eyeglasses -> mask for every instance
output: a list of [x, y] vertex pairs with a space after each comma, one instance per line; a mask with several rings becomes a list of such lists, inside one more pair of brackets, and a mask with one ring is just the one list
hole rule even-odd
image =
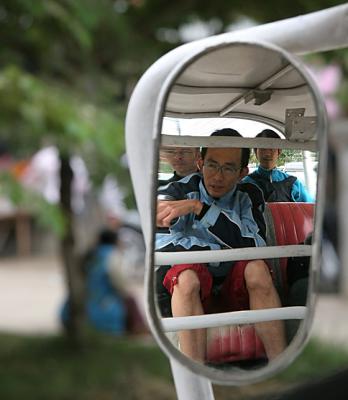
[[212, 161], [208, 161], [204, 163], [203, 168], [205, 168], [207, 173], [212, 175], [217, 173], [221, 171], [222, 175], [226, 177], [231, 177], [239, 171], [240, 171], [241, 167], [222, 165], [222, 166], [217, 163], [217, 162]]

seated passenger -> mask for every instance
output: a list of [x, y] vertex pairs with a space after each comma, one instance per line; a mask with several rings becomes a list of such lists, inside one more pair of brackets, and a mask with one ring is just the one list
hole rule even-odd
[[[85, 254], [82, 265], [86, 274], [86, 293], [85, 312], [89, 323], [96, 329], [100, 331], [117, 335], [128, 333], [133, 334], [142, 334], [147, 332], [147, 328], [132, 293], [128, 289], [128, 283], [123, 275], [114, 264], [114, 258], [121, 256], [118, 247], [118, 237], [117, 232], [107, 229], [100, 232], [96, 246]], [[60, 316], [65, 328], [69, 329], [72, 323], [71, 314], [71, 304], [69, 298], [64, 301]]]
[[[302, 183], [297, 178], [279, 170], [276, 165], [279, 157], [281, 153], [281, 149], [273, 149], [255, 148], [254, 151], [259, 163], [257, 170], [256, 170], [243, 179], [243, 182], [247, 182], [255, 184], [263, 191], [265, 202], [313, 202], [314, 200]], [[265, 129], [256, 136], [256, 138], [262, 137], [271, 138], [276, 138], [280, 139], [280, 136], [274, 131], [270, 129]]]
[[184, 177], [189, 175], [198, 171], [197, 162], [200, 157], [199, 148], [175, 147], [165, 147], [165, 146], [160, 149], [161, 160], [169, 164], [174, 171], [173, 175], [170, 179], [166, 180], [159, 180], [159, 186], [165, 185], [171, 182], [178, 181]]
[[[159, 189], [159, 197], [157, 213], [157, 222], [156, 247], [157, 251], [213, 250], [233, 248], [239, 248], [265, 245], [265, 226], [263, 218], [264, 204], [260, 190], [254, 185], [238, 183], [247, 174], [250, 150], [237, 148], [203, 148], [198, 165], [203, 174], [197, 173]], [[260, 309], [280, 307], [280, 301], [272, 280], [271, 272], [263, 260], [250, 260], [234, 262], [215, 262], [207, 264], [183, 264], [170, 266], [164, 276], [163, 285], [171, 295], [171, 308], [174, 317], [201, 315], [206, 313], [250, 309]], [[283, 321], [273, 321], [254, 324], [257, 332], [264, 345], [267, 356], [271, 361], [286, 348]], [[181, 351], [196, 361], [205, 362], [206, 340], [206, 329], [201, 329], [180, 331], [178, 335]], [[230, 129], [222, 129], [213, 133], [214, 136], [241, 136], [237, 131]], [[173, 200], [160, 201], [161, 197]]]

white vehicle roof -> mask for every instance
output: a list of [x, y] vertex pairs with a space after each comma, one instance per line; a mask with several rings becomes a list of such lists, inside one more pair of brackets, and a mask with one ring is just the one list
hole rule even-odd
[[165, 109], [165, 115], [178, 118], [213, 118], [230, 117], [258, 120], [277, 127], [283, 131], [286, 120], [285, 110], [304, 109], [304, 116], [315, 116], [316, 112], [312, 94], [304, 77], [278, 52], [251, 45], [237, 43], [227, 48], [223, 47], [202, 56], [187, 67], [177, 79], [170, 92]]

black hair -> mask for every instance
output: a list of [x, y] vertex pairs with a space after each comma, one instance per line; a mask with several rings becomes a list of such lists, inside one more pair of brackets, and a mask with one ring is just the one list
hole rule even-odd
[[[229, 128], [225, 128], [214, 131], [210, 136], [231, 137], [242, 137], [242, 135], [236, 130]], [[249, 162], [250, 154], [250, 149], [248, 148], [241, 148], [242, 152], [241, 161], [241, 169], [247, 167]], [[204, 159], [208, 149], [207, 147], [202, 147], [201, 152], [201, 156], [204, 161]]]
[[[273, 130], [269, 129], [265, 129], [263, 130], [254, 137], [257, 138], [273, 138], [282, 139], [280, 138], [282, 137]], [[256, 155], [257, 148], [254, 148], [254, 151]]]
[[109, 244], [116, 245], [117, 239], [118, 236], [116, 232], [110, 229], [103, 229], [99, 234], [98, 240], [98, 244], [102, 245], [107, 244]]

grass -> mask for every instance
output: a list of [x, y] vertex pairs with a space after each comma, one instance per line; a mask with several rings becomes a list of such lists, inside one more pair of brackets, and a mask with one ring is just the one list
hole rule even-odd
[[296, 382], [311, 379], [317, 379], [333, 371], [342, 369], [343, 368], [348, 368], [348, 346], [344, 349], [337, 345], [332, 345], [324, 344], [317, 340], [312, 339], [308, 344], [301, 355], [298, 358], [289, 368], [279, 375], [279, 379], [283, 381]]
[[[0, 400], [16, 400], [20, 399], [31, 400], [109, 400], [113, 399], [132, 400], [162, 399], [175, 400], [176, 396], [168, 361], [152, 340], [132, 340], [128, 338], [117, 338], [93, 334], [84, 347], [78, 350], [74, 349], [64, 337], [25, 337], [4, 335], [0, 335]], [[286, 387], [323, 376], [331, 371], [348, 366], [348, 351], [328, 346], [316, 341], [311, 341], [302, 354], [286, 371], [265, 382], [243, 388], [214, 387], [216, 400], [251, 398], [254, 394]]]
[[142, 399], [146, 400], [155, 398], [168, 399], [175, 399], [175, 392], [171, 380], [170, 368], [167, 359], [153, 342], [146, 343], [129, 339], [95, 335], [88, 340], [88, 344], [82, 349], [76, 350], [62, 337], [52, 337], [36, 338], [5, 336], [0, 336], [0, 400], [16, 400], [20, 399], [31, 400], [81, 400]]
[[219, 387], [215, 388], [216, 398], [225, 400], [265, 399], [270, 400], [287, 390], [306, 383], [319, 381], [326, 376], [342, 370], [348, 370], [348, 347], [342, 348], [337, 345], [329, 345], [316, 339], [311, 339], [301, 354], [287, 369], [273, 377], [263, 382], [256, 384], [238, 388]]

